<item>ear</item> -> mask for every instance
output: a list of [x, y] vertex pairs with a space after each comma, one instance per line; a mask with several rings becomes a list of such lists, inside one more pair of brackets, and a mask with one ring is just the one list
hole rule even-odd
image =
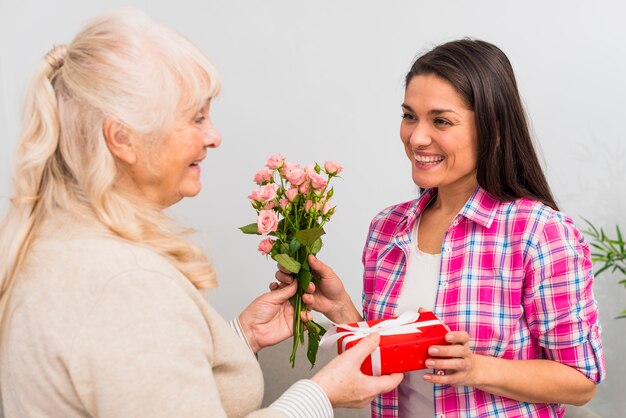
[[122, 124], [113, 116], [110, 116], [105, 119], [103, 126], [103, 134], [107, 145], [111, 153], [119, 160], [127, 164], [132, 165], [137, 161], [137, 156], [131, 134], [126, 127]]

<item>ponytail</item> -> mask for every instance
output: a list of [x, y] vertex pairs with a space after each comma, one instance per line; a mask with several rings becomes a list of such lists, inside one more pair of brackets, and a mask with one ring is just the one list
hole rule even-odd
[[23, 111], [23, 130], [18, 143], [18, 147], [14, 158], [12, 184], [13, 191], [7, 212], [0, 226], [0, 325], [3, 321], [7, 300], [14, 283], [16, 273], [32, 241], [40, 220], [41, 207], [40, 203], [42, 191], [50, 170], [51, 162], [58, 147], [60, 132], [59, 127], [58, 104], [53, 85], [56, 75], [62, 67], [66, 53], [65, 46], [56, 46], [45, 57], [39, 65], [26, 90]]

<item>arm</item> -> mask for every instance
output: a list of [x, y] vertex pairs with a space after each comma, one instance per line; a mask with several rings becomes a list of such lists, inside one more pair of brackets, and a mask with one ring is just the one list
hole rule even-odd
[[536, 403], [560, 403], [582, 405], [588, 402], [595, 395], [596, 385], [576, 369], [552, 360], [510, 360], [473, 354], [469, 350], [469, 335], [464, 332], [453, 332], [446, 335], [446, 340], [454, 345], [431, 347], [429, 353], [432, 357], [426, 363], [426, 367], [448, 371], [446, 375], [426, 374], [424, 379], [433, 383], [457, 386], [471, 386], [486, 392], [525, 402]]
[[[527, 360], [510, 360], [474, 355], [470, 352], [467, 333], [452, 333], [448, 336], [455, 345], [447, 347], [440, 347], [427, 366], [452, 371], [448, 376], [429, 376], [429, 380], [435, 383], [474, 386], [488, 392], [527, 402], [585, 404], [595, 395], [596, 385], [604, 376], [604, 364], [600, 339], [597, 311], [591, 288], [592, 280], [592, 269], [588, 248], [579, 233], [569, 221], [556, 216], [548, 220], [536, 244], [530, 250], [527, 256], [523, 302], [526, 319], [531, 335], [543, 349], [545, 359]], [[451, 356], [451, 361], [437, 358]]]

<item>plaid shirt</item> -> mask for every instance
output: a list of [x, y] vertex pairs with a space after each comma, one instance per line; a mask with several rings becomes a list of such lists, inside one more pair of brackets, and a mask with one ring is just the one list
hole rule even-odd
[[[549, 359], [574, 367], [594, 382], [599, 382], [606, 376], [601, 342], [597, 306], [592, 293], [593, 276], [589, 248], [570, 218], [539, 202], [524, 198], [509, 202], [500, 202], [479, 187], [454, 219], [443, 238], [441, 268], [434, 313], [454, 331], [463, 330], [469, 333], [473, 353], [507, 359]], [[387, 208], [373, 219], [363, 254], [364, 274], [363, 306], [365, 320], [393, 317], [405, 273], [406, 259], [411, 243], [411, 227], [436, 193], [436, 188], [424, 192], [418, 199]], [[454, 387], [447, 385], [434, 385], [435, 417], [563, 417], [565, 405], [524, 403], [469, 387]], [[397, 390], [379, 396], [372, 404], [372, 416], [378, 418], [395, 418], [398, 414]]]

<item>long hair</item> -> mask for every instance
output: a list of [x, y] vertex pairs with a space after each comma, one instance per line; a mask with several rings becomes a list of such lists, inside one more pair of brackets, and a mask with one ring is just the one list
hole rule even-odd
[[214, 287], [216, 282], [213, 268], [201, 251], [184, 238], [190, 231], [177, 225], [158, 208], [139, 204], [115, 186], [120, 172], [102, 134], [105, 118], [114, 117], [128, 130], [157, 145], [172, 130], [176, 113], [199, 107], [209, 98], [218, 94], [220, 86], [219, 75], [211, 63], [191, 42], [173, 30], [156, 23], [140, 12], [129, 10], [121, 10], [99, 17], [88, 23], [68, 46], [55, 46], [39, 64], [26, 90], [24, 101], [22, 129], [13, 163], [12, 192], [8, 209], [0, 227], [0, 319], [19, 270], [43, 222], [58, 213], [96, 222], [105, 226], [114, 236], [149, 248], [164, 256], [198, 288]]
[[476, 171], [478, 184], [493, 196], [502, 201], [509, 201], [524, 197], [540, 201], [558, 211], [558, 209], [536, 154], [530, 134], [524, 110], [511, 64], [505, 54], [495, 45], [479, 40], [462, 39], [439, 45], [416, 60], [407, 74], [405, 82], [407, 86], [414, 76], [430, 74], [435, 75], [450, 83], [461, 96], [470, 109], [474, 111], [478, 146]]

